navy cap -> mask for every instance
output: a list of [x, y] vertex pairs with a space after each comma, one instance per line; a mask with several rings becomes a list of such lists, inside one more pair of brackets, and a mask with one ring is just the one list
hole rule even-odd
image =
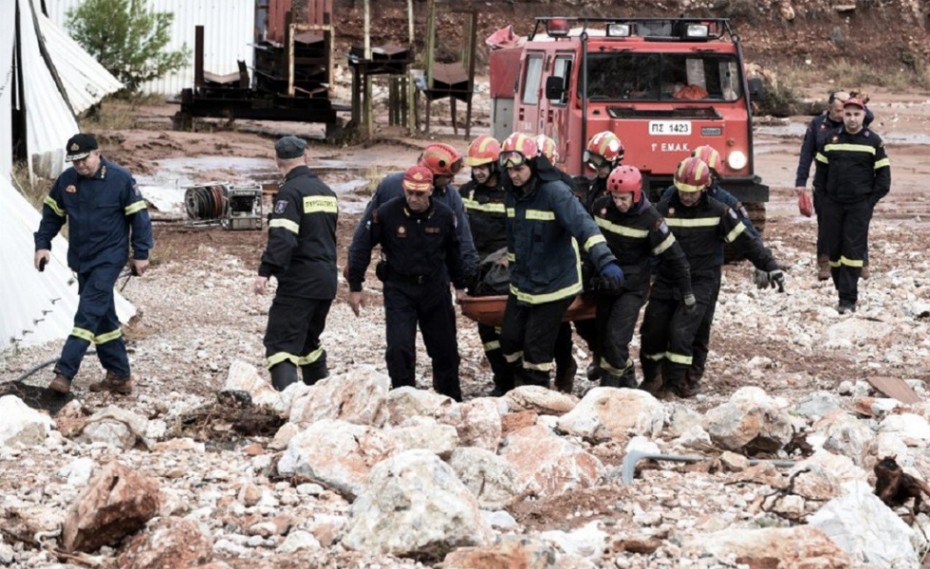
[[852, 106], [864, 110], [865, 106], [861, 99], [852, 97], [844, 101], [843, 107], [848, 107]]
[[71, 161], [84, 159], [89, 155], [91, 151], [98, 149], [98, 144], [94, 135], [87, 133], [80, 133], [71, 137], [68, 141], [66, 147], [66, 160]]
[[291, 159], [300, 157], [304, 154], [307, 144], [304, 140], [295, 136], [285, 136], [276, 141], [275, 146], [276, 157], [280, 159]]

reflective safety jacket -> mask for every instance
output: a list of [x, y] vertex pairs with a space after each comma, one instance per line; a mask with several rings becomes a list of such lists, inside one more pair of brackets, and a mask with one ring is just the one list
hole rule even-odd
[[[828, 134], [843, 126], [843, 121], [834, 121], [829, 118], [828, 110], [812, 119], [806, 130], [800, 153], [796, 176], [795, 187], [805, 187], [810, 173], [810, 168], [815, 159], [817, 153], [826, 141]], [[866, 109], [863, 125], [867, 127], [873, 121], [874, 116], [871, 110]]]
[[[459, 242], [466, 274], [474, 274], [477, 269], [479, 260], [472, 238], [461, 195], [456, 187], [450, 184], [441, 191], [434, 191], [433, 198], [447, 206], [455, 214]], [[349, 250], [350, 257], [356, 253], [352, 248], [358, 240], [362, 232], [366, 230], [371, 218], [372, 212], [385, 203], [395, 198], [404, 196], [402, 184], [404, 173], [400, 172], [385, 176], [379, 184], [368, 205], [353, 235], [353, 240]]]
[[124, 266], [128, 260], [131, 239], [133, 259], [146, 260], [153, 245], [152, 228], [145, 201], [130, 173], [125, 169], [101, 157], [99, 169], [92, 177], [83, 177], [70, 167], [58, 177], [44, 203], [41, 223], [34, 237], [36, 250], [51, 249], [52, 240], [67, 221], [69, 228], [69, 246], [67, 260], [69, 267], [77, 273], [84, 273], [102, 265]]
[[590, 215], [579, 202], [554, 167], [535, 172], [524, 188], [515, 189], [508, 178], [505, 182], [506, 192], [508, 255], [511, 271], [510, 292], [523, 304], [540, 304], [574, 296], [582, 291], [582, 282], [579, 243], [598, 269], [616, 260]]
[[[750, 219], [748, 212], [740, 201], [732, 194], [726, 190], [715, 180], [706, 190], [708, 196], [722, 203], [734, 211], [739, 219], [746, 227], [746, 229], [753, 238], [760, 239], [762, 238]], [[669, 198], [672, 194], [677, 192], [677, 188], [673, 184], [663, 191], [660, 201]]]
[[661, 260], [660, 267], [675, 281], [682, 296], [691, 294], [690, 268], [685, 254], [661, 216], [645, 195], [625, 213], [617, 209], [610, 195], [600, 197], [594, 204], [593, 212], [595, 221], [624, 272], [624, 289], [633, 291], [643, 289], [648, 285], [654, 258]]
[[[703, 192], [698, 202], [694, 206], [686, 207], [681, 204], [677, 191], [669, 199], [661, 201], [656, 208], [665, 220], [684, 252], [689, 262], [692, 281], [715, 275], [723, 264], [723, 252], [725, 243], [731, 243], [740, 254], [751, 261], [756, 268], [769, 272], [779, 268], [770, 251], [762, 245], [761, 241], [750, 236], [734, 211]], [[675, 287], [668, 274], [660, 270], [651, 294], [659, 298], [670, 298]]]
[[353, 240], [353, 250], [348, 263], [348, 280], [351, 291], [360, 291], [370, 259], [373, 247], [380, 244], [387, 264], [379, 273], [380, 278], [416, 285], [431, 286], [448, 286], [450, 279], [457, 289], [463, 289], [466, 285], [455, 217], [452, 211], [437, 199], [430, 197], [430, 206], [424, 212], [414, 212], [408, 209], [405, 197], [391, 199], [372, 212], [371, 223], [364, 225], [360, 236]]
[[267, 246], [261, 257], [259, 275], [267, 277], [274, 276], [278, 281], [277, 294], [296, 297], [327, 300], [335, 298], [337, 283], [336, 250], [336, 227], [338, 215], [338, 203], [335, 193], [306, 166], [302, 165], [290, 170], [273, 200], [273, 206], [270, 216]]
[[856, 134], [850, 134], [842, 127], [829, 135], [816, 157], [817, 165], [814, 182], [814, 187], [817, 192], [822, 192], [836, 202], [845, 203], [855, 203], [866, 199], [873, 206], [889, 192], [891, 183], [890, 162], [881, 139], [877, 134], [865, 128]]
[[472, 237], [479, 259], [483, 260], [489, 255], [507, 246], [506, 227], [505, 190], [501, 184], [491, 187], [481, 184], [473, 179], [459, 188], [468, 220]]

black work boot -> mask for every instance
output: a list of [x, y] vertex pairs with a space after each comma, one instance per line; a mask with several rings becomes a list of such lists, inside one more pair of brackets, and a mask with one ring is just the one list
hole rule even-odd
[[298, 381], [297, 366], [289, 361], [285, 361], [277, 364], [270, 368], [272, 385], [276, 391], [283, 391], [290, 385]]
[[573, 389], [575, 376], [577, 369], [577, 365], [574, 358], [570, 358], [564, 365], [557, 367], [555, 378], [555, 388], [559, 391], [565, 393], [571, 393]]
[[326, 360], [326, 352], [324, 351], [318, 360], [312, 363], [300, 366], [301, 368], [301, 373], [303, 382], [308, 385], [313, 385], [317, 382], [329, 376]]
[[621, 376], [610, 374], [606, 372], [602, 371], [600, 378], [600, 386], [604, 387], [608, 387], [617, 388], [621, 387]]
[[620, 377], [619, 383], [619, 387], [635, 389], [637, 386], [637, 384], [634, 367], [631, 365], [625, 369], [623, 373]]

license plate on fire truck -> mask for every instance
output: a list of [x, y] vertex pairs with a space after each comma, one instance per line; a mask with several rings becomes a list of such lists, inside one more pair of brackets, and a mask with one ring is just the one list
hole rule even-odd
[[691, 134], [691, 121], [649, 121], [649, 135], [656, 135], [681, 136], [686, 136]]

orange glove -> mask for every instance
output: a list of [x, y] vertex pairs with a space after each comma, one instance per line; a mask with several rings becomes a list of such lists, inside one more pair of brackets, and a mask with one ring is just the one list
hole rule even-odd
[[798, 206], [800, 214], [806, 217], [811, 217], [813, 213], [813, 205], [810, 192], [806, 191], [801, 191], [798, 196]]

